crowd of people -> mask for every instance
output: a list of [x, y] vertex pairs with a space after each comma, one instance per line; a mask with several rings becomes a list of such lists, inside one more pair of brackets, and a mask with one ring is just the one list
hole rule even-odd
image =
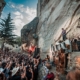
[[[27, 54], [16, 53], [14, 52], [4, 51], [0, 50], [0, 80], [38, 80], [38, 71], [40, 62], [42, 62], [43, 65], [44, 61], [50, 62], [50, 58], [48, 54], [47, 57], [45, 60], [41, 60], [40, 57], [39, 53], [36, 57], [31, 56], [33, 55]], [[54, 78], [54, 73], [52, 72], [48, 72], [45, 78], [45, 80], [53, 80]]]
[[21, 54], [19, 53], [17, 54], [13, 52], [9, 52], [5, 53], [0, 50], [0, 80], [37, 80], [38, 72], [38, 64], [39, 66], [40, 59], [39, 55], [35, 58], [34, 58], [30, 55]]
[[[39, 55], [35, 57], [35, 58], [28, 54], [24, 54], [18, 53], [18, 54], [14, 52], [8, 52], [4, 53], [4, 52], [0, 50], [0, 80], [38, 80], [38, 73], [40, 72], [38, 72], [40, 61], [40, 56]], [[76, 69], [69, 72], [66, 77], [66, 80], [80, 80], [80, 70], [76, 68]], [[56, 74], [51, 71], [52, 72], [49, 71], [46, 76], [43, 80], [60, 80], [59, 75], [60, 74]], [[46, 60], [42, 60], [41, 64], [42, 63], [44, 63], [44, 61], [51, 62], [50, 61], [50, 59], [48, 55], [47, 56], [45, 59]]]

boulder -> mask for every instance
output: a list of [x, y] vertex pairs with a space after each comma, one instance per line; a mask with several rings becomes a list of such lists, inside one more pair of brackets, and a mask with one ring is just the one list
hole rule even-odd
[[23, 26], [23, 28], [21, 30], [21, 38], [22, 42], [26, 42], [30, 43], [31, 40], [36, 40], [37, 38], [36, 31], [39, 20], [38, 16], [37, 18], [36, 16], [31, 22]]

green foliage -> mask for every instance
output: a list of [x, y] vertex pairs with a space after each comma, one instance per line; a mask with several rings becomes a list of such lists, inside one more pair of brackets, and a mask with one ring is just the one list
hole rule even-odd
[[17, 43], [20, 47], [21, 45], [21, 37], [17, 37], [15, 41], [16, 41], [16, 45]]
[[5, 41], [10, 44], [12, 44], [13, 41], [13, 45], [15, 43], [14, 39], [16, 35], [13, 33], [13, 30], [15, 30], [15, 27], [13, 22], [11, 21], [14, 19], [11, 19], [11, 14], [9, 13], [7, 17], [8, 18], [2, 19], [1, 18], [0, 27], [0, 37]]

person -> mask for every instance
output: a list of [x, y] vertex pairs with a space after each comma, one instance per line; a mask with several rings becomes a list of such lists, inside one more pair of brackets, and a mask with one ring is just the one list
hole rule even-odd
[[30, 67], [27, 67], [26, 70], [26, 78], [27, 76], [28, 80], [32, 80], [33, 79], [33, 75], [32, 70]]
[[77, 45], [78, 40], [75, 38], [73, 38], [71, 42], [72, 42], [72, 51], [78, 51], [78, 43]]
[[5, 54], [6, 53], [1, 50], [0, 53], [0, 80], [37, 80], [38, 74], [38, 69], [40, 56], [39, 55], [34, 59], [32, 55], [28, 54], [27, 55], [25, 54], [20, 54], [22, 53], [18, 54], [15, 52], [8, 52]]
[[47, 79], [45, 80], [53, 80], [54, 78], [54, 73], [53, 72], [49, 72], [47, 75]]
[[51, 62], [50, 61], [50, 56], [48, 55], [46, 55], [46, 57], [43, 61]]
[[19, 73], [19, 67], [15, 68], [13, 68], [12, 72], [12, 76], [10, 80], [21, 80], [21, 77]]
[[80, 51], [80, 36], [79, 36], [77, 41], [78, 51]]
[[78, 69], [71, 71], [67, 74], [66, 79], [67, 80], [80, 80], [80, 70]]
[[62, 37], [65, 42], [66, 39], [66, 31], [63, 27], [62, 29]]
[[47, 54], [46, 59], [49, 63], [50, 61], [50, 56], [48, 55]]

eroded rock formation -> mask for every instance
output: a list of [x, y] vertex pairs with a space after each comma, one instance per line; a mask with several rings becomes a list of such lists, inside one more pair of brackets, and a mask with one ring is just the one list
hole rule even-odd
[[[39, 17], [39, 22], [37, 30], [37, 33], [39, 37], [38, 45], [41, 49], [42, 55], [41, 53], [42, 58], [46, 57], [47, 54], [51, 55], [49, 56], [52, 57], [52, 54], [50, 50], [51, 46], [51, 44], [56, 44], [54, 43], [62, 39], [61, 36], [61, 28], [62, 28], [66, 29], [67, 33], [67, 37], [70, 38], [71, 38], [77, 35], [78, 37], [80, 34], [80, 28], [77, 28], [77, 26], [79, 26], [80, 10], [80, 0], [50, 0], [46, 3], [43, 2], [39, 0], [38, 5], [39, 3], [38, 8], [37, 16]], [[41, 7], [44, 3], [45, 6]]]
[[39, 20], [39, 18], [37, 16], [36, 18], [22, 28], [21, 33], [21, 37], [22, 43], [27, 43], [29, 45], [31, 42], [35, 45], [38, 38], [37, 34], [36, 36], [36, 31]]
[[76, 36], [76, 37], [80, 35], [80, 27], [79, 29], [80, 23], [80, 0], [38, 0], [37, 9], [37, 17], [39, 18], [36, 18], [30, 23], [24, 26], [22, 30], [21, 29], [22, 42], [26, 42], [30, 43], [30, 41], [34, 40], [35, 43], [35, 39], [32, 37], [35, 36], [37, 37], [37, 34], [39, 39], [38, 42], [38, 47], [42, 48], [41, 49], [41, 56], [42, 58], [46, 57], [47, 54], [51, 55], [50, 56], [51, 59], [52, 57], [51, 48], [51, 44], [55, 44], [58, 41], [62, 39], [61, 36], [61, 28], [62, 28], [66, 29], [67, 33], [67, 38], [72, 38]]

